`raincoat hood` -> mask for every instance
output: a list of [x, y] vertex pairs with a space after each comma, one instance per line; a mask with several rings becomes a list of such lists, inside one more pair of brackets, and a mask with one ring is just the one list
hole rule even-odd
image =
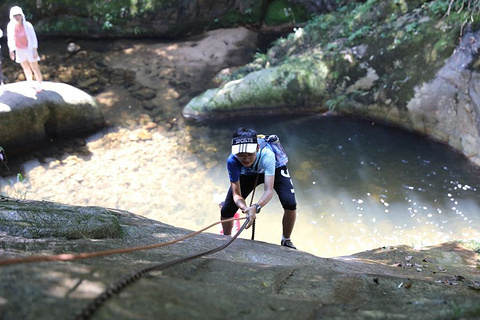
[[25, 16], [22, 9], [20, 7], [16, 6], [15, 6], [10, 9], [10, 19], [13, 20], [14, 20], [14, 16], [20, 14], [22, 16], [22, 20], [25, 21]]

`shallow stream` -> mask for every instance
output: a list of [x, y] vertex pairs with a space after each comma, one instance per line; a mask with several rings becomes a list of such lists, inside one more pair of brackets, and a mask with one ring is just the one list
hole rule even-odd
[[[341, 256], [379, 247], [405, 244], [420, 247], [457, 239], [480, 239], [480, 170], [470, 165], [466, 159], [448, 147], [398, 129], [346, 118], [312, 116], [302, 117], [248, 119], [220, 121], [188, 126], [183, 130], [175, 133], [156, 131], [149, 135], [143, 128], [131, 129], [110, 128], [86, 138], [87, 145], [79, 149], [66, 147], [59, 152], [30, 158], [14, 157], [8, 160], [14, 173], [20, 170], [27, 179], [25, 183], [15, 183], [15, 175], [0, 179], [0, 191], [5, 194], [25, 192], [28, 199], [47, 200], [76, 205], [93, 205], [125, 210], [180, 227], [196, 230], [219, 220], [218, 202], [222, 201], [229, 184], [224, 161], [229, 154], [231, 133], [239, 126], [251, 126], [261, 133], [278, 135], [290, 158], [288, 166], [294, 182], [298, 205], [298, 216], [292, 239], [299, 249], [324, 257]], [[256, 240], [278, 244], [281, 236], [282, 209], [275, 195], [258, 217], [255, 236]], [[248, 229], [240, 237], [249, 239], [252, 233]], [[263, 190], [259, 186], [256, 199]], [[219, 227], [209, 231], [220, 233]]]

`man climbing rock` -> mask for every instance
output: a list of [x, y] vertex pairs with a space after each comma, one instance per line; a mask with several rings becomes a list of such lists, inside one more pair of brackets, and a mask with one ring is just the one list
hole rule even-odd
[[[231, 185], [221, 210], [221, 219], [225, 220], [233, 217], [239, 207], [250, 219], [247, 229], [251, 226], [260, 210], [271, 200], [275, 189], [284, 210], [282, 223], [283, 229], [281, 245], [291, 248], [296, 249], [290, 238], [296, 219], [296, 202], [293, 184], [286, 166], [288, 159], [279, 145], [272, 145], [267, 137], [263, 138], [257, 136], [257, 132], [252, 129], [240, 128], [233, 134], [231, 152], [227, 160], [227, 168]], [[264, 183], [264, 193], [256, 203], [251, 206], [247, 205], [245, 199], [257, 185]], [[224, 235], [231, 235], [233, 222], [223, 222], [222, 226]]]

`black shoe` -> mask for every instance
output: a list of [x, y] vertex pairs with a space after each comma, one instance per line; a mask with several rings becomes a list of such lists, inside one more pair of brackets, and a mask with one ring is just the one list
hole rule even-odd
[[291, 240], [282, 240], [281, 242], [281, 246], [289, 247], [289, 248], [297, 250], [296, 249], [298, 248], [296, 248]]

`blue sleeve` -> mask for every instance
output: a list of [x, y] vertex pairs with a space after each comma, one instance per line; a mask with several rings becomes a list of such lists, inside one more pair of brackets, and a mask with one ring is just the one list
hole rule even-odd
[[261, 163], [260, 167], [264, 168], [265, 170], [264, 174], [267, 176], [275, 175], [276, 164], [275, 159], [275, 154], [270, 148], [266, 147], [262, 150], [262, 154], [261, 159], [260, 158]]
[[242, 165], [241, 164], [231, 153], [227, 160], [227, 168], [229, 176], [230, 181], [234, 183], [235, 182], [239, 181], [241, 172]]

